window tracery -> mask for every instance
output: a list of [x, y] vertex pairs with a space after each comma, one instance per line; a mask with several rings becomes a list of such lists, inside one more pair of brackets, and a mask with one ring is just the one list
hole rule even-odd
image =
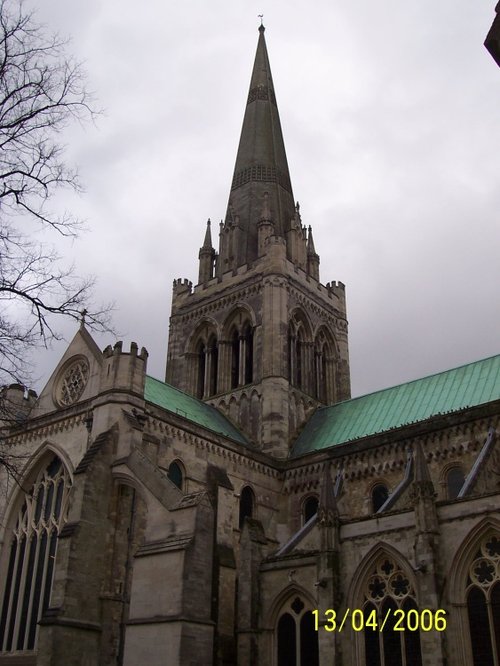
[[43, 613], [49, 605], [57, 546], [57, 539], [66, 519], [70, 484], [70, 477], [58, 456], [53, 456], [48, 465], [41, 469], [29, 492], [25, 493], [24, 500], [19, 510], [16, 524], [13, 530], [0, 620], [0, 651], [33, 650], [36, 646], [38, 623]]
[[500, 661], [500, 533], [492, 531], [482, 539], [468, 570], [468, 575], [466, 585], [466, 594], [471, 646], [474, 666], [496, 666]]
[[[363, 605], [365, 621], [364, 637], [365, 659], [366, 666], [421, 666], [422, 662], [419, 631], [394, 632], [394, 626], [397, 618], [393, 612], [400, 608], [407, 613], [412, 609], [417, 609], [415, 590], [411, 579], [397, 562], [388, 555], [383, 555], [377, 559], [365, 584]], [[386, 618], [383, 632], [373, 629], [375, 623], [378, 628]], [[376, 623], [372, 622], [376, 617]]]
[[70, 406], [80, 398], [84, 391], [89, 377], [89, 365], [88, 360], [84, 357], [79, 357], [68, 365], [62, 374], [57, 384], [56, 393], [56, 402], [62, 406]]
[[276, 634], [276, 660], [277, 666], [319, 666], [318, 634], [315, 628], [314, 617], [310, 608], [298, 594], [290, 598], [288, 602], [282, 609], [278, 620]]

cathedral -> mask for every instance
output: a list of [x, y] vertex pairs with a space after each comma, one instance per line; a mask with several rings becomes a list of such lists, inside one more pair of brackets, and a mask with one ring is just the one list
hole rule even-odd
[[322, 282], [312, 228], [302, 217], [293, 193], [263, 27], [261, 25], [225, 220], [200, 230], [198, 283], [183, 278], [174, 280], [165, 381], [147, 375], [147, 349], [117, 343], [100, 350], [83, 322], [39, 396], [17, 384], [2, 389], [0, 399], [16, 416], [1, 428], [2, 451], [19, 465], [15, 474], [0, 465], [0, 666], [500, 666], [500, 450], [497, 435], [500, 419], [500, 355], [359, 397], [351, 399], [345, 285], [338, 281]]

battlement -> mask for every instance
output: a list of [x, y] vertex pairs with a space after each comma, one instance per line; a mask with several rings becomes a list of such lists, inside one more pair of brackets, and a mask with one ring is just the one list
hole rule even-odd
[[329, 289], [333, 291], [338, 290], [345, 292], [345, 285], [343, 282], [339, 281], [332, 281], [328, 283], [327, 282], [326, 287]]
[[102, 371], [101, 380], [101, 388], [104, 390], [116, 389], [127, 390], [142, 393], [144, 388], [148, 354], [147, 350], [143, 346], [139, 354], [137, 342], [131, 342], [129, 352], [123, 352], [123, 342], [118, 340], [112, 348], [110, 344], [104, 349], [103, 354], [105, 361]]
[[178, 278], [173, 280], [173, 288], [174, 292], [183, 293], [187, 291], [192, 292], [193, 282], [186, 278]]
[[138, 352], [138, 346], [136, 342], [131, 342], [130, 348], [130, 352], [123, 352], [123, 341], [117, 341], [114, 346], [108, 345], [103, 351], [103, 357], [108, 358], [111, 356], [126, 355], [137, 356], [145, 361], [148, 357], [148, 353], [145, 347], [142, 347], [139, 355]]
[[172, 308], [181, 305], [185, 299], [190, 296], [193, 292], [193, 282], [186, 278], [178, 278], [173, 281], [172, 304]]
[[0, 390], [0, 423], [7, 425], [12, 425], [24, 421], [29, 414], [37, 398], [37, 394], [35, 391], [15, 382], [14, 384], [2, 387]]

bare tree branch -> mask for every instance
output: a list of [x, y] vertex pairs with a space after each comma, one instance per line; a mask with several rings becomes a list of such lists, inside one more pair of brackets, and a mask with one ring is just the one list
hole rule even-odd
[[[14, 382], [24, 384], [30, 373], [28, 351], [59, 337], [57, 322], [61, 316], [80, 320], [82, 310], [86, 309], [86, 323], [92, 330], [109, 330], [110, 306], [93, 307], [91, 301], [94, 278], [78, 278], [73, 266], [65, 266], [51, 245], [36, 240], [32, 232], [33, 226], [45, 234], [54, 230], [63, 236], [74, 237], [81, 228], [81, 222], [69, 213], [55, 214], [48, 205], [60, 186], [81, 191], [77, 170], [65, 163], [62, 134], [71, 121], [86, 122], [96, 117], [92, 97], [87, 90], [82, 66], [67, 54], [68, 43], [57, 35], [50, 35], [45, 27], [38, 24], [32, 14], [23, 12], [22, 3], [11, 0], [0, 0], [0, 385]], [[6, 424], [19, 422], [19, 413], [11, 414], [0, 392], [0, 420]], [[13, 474], [17, 467], [0, 445], [0, 466]]]

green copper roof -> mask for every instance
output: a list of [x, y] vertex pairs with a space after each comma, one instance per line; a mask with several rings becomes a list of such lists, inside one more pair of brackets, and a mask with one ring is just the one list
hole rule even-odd
[[146, 375], [145, 390], [145, 400], [171, 412], [179, 415], [192, 422], [216, 433], [230, 438], [248, 446], [248, 441], [226, 417], [214, 407], [199, 400], [181, 391], [170, 385]]
[[316, 410], [293, 446], [291, 456], [295, 457], [323, 449], [427, 419], [436, 415], [448, 413], [500, 399], [500, 355], [460, 367]]

